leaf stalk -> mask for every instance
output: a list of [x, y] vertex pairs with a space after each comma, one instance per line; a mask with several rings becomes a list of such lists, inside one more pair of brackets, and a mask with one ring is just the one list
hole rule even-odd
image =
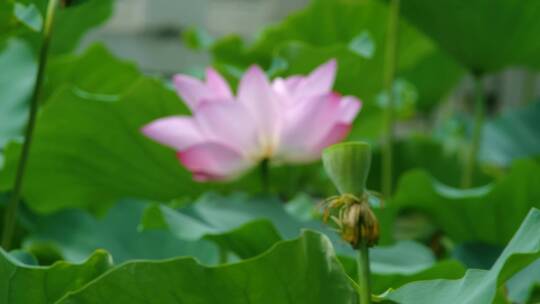
[[40, 98], [42, 90], [49, 49], [52, 33], [56, 9], [58, 5], [59, 0], [50, 0], [47, 7], [46, 16], [43, 29], [43, 38], [39, 56], [39, 60], [36, 80], [30, 102], [30, 110], [23, 144], [16, 173], [15, 182], [10, 200], [6, 208], [4, 219], [4, 226], [2, 234], [2, 246], [6, 251], [10, 249], [15, 229], [18, 208], [21, 196], [21, 192], [26, 168], [29, 156], [30, 149], [35, 127]]
[[485, 91], [481, 75], [475, 74], [474, 77], [475, 97], [474, 106], [474, 123], [472, 137], [471, 141], [465, 161], [461, 184], [462, 188], [468, 188], [472, 186], [479, 151], [482, 138], [482, 134], [485, 117]]
[[384, 115], [384, 120], [382, 152], [382, 192], [387, 198], [392, 194], [393, 155], [395, 113], [395, 98], [393, 90], [393, 86], [398, 58], [397, 48], [398, 42], [400, 0], [391, 0], [389, 6], [389, 12], [387, 33], [386, 37], [385, 58], [384, 85], [388, 100]]
[[358, 282], [359, 287], [358, 292], [359, 300], [359, 304], [371, 304], [371, 284], [370, 275], [369, 254], [369, 250], [367, 245], [365, 241], [361, 241], [357, 250], [357, 260]]

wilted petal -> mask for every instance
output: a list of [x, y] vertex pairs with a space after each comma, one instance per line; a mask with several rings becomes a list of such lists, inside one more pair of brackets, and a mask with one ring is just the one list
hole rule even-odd
[[192, 172], [195, 179], [200, 180], [226, 180], [235, 178], [253, 165], [251, 161], [243, 156], [240, 152], [223, 144], [212, 142], [206, 142], [192, 146], [185, 150], [178, 152], [178, 157], [182, 164]]
[[219, 142], [224, 142], [240, 151], [246, 155], [248, 155], [256, 149], [258, 143], [257, 140], [256, 125], [245, 105], [232, 100], [217, 102], [203, 103], [197, 107], [195, 117], [201, 130], [207, 137]]
[[251, 66], [243, 77], [239, 85], [238, 94], [238, 98], [239, 102], [243, 103], [251, 114], [258, 126], [260, 142], [266, 148], [273, 146], [275, 142], [280, 123], [280, 118], [279, 111], [280, 103], [276, 94], [273, 90], [264, 72], [258, 66]]
[[216, 96], [227, 100], [233, 98], [233, 96], [230, 87], [226, 81], [217, 71], [212, 68], [206, 68], [206, 82], [208, 89], [212, 91]]
[[169, 146], [177, 150], [181, 150], [198, 143], [202, 142], [204, 138], [192, 117], [178, 116], [172, 116], [158, 119], [146, 125], [142, 128], [142, 132], [147, 136], [164, 145]]

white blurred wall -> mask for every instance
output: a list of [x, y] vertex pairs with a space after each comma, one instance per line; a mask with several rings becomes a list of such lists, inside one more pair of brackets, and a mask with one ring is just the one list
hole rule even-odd
[[309, 0], [116, 0], [115, 13], [109, 22], [103, 27], [89, 34], [85, 39], [81, 47], [83, 50], [87, 45], [101, 40], [116, 54], [124, 58], [135, 61], [146, 73], [155, 73], [168, 75], [194, 66], [208, 63], [208, 59], [205, 55], [196, 53], [183, 47], [180, 37], [181, 30], [191, 26], [200, 26], [216, 37], [222, 36], [233, 33], [239, 34], [246, 38], [251, 39], [268, 24], [279, 21], [293, 10], [300, 8], [307, 4]]

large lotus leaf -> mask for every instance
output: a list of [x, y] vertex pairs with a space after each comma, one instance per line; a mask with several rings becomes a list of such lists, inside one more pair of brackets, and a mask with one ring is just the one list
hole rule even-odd
[[404, 304], [411, 303], [417, 304], [428, 303], [461, 303], [465, 304], [488, 303], [493, 303], [498, 288], [519, 271], [536, 260], [540, 255], [540, 210], [532, 208], [519, 229], [493, 266], [490, 270], [482, 270], [472, 269], [467, 271], [464, 277], [458, 280], [433, 280], [410, 283], [386, 294], [385, 298]]
[[[181, 109], [179, 100], [174, 93], [164, 88], [163, 84], [153, 80], [139, 79], [124, 96], [110, 96], [94, 95], [77, 87], [67, 86], [60, 89], [47, 100], [47, 104], [40, 114], [26, 174], [23, 195], [33, 209], [42, 212], [50, 212], [70, 206], [85, 207], [92, 210], [102, 210], [118, 198], [127, 197], [158, 199], [171, 199], [182, 193], [189, 194], [202, 187], [192, 182], [189, 173], [179, 166], [173, 152], [143, 137], [139, 130], [146, 123], [156, 118], [176, 113]], [[10, 181], [15, 170], [19, 146], [12, 146], [7, 149], [5, 167], [2, 186], [11, 185]], [[62, 189], [62, 191], [49, 191], [52, 189]]]
[[[82, 90], [98, 94], [116, 94], [125, 90], [136, 80], [141, 76], [132, 64], [118, 61], [101, 45], [95, 45], [88, 49], [81, 57], [71, 56], [62, 56], [53, 58], [48, 65], [47, 74], [44, 90], [45, 101], [59, 86], [68, 84], [73, 85]], [[29, 45], [23, 39], [11, 39], [0, 54], [0, 66], [5, 71], [0, 78], [0, 127], [0, 149], [8, 139], [19, 136], [25, 124], [28, 110], [27, 105], [34, 86], [35, 75], [37, 71], [37, 64]], [[107, 75], [107, 81], [103, 81], [103, 75]]]
[[503, 245], [507, 243], [523, 218], [532, 207], [540, 207], [540, 167], [537, 162], [530, 160], [516, 161], [508, 174], [492, 184], [483, 187], [464, 190], [453, 188], [434, 180], [430, 175], [423, 171], [412, 171], [401, 178], [395, 197], [388, 205], [401, 210], [419, 210], [425, 212], [431, 216], [439, 228], [456, 242], [471, 241], [478, 241], [493, 244]]
[[[180, 240], [197, 240], [202, 238], [214, 241], [223, 249], [234, 253], [243, 260], [262, 253], [284, 237], [289, 238], [295, 237], [304, 228], [315, 229], [327, 235], [332, 241], [341, 261], [344, 265], [347, 272], [351, 277], [356, 277], [355, 252], [332, 231], [321, 225], [319, 221], [305, 220], [301, 221], [287, 213], [285, 205], [276, 199], [266, 198], [250, 198], [244, 195], [238, 194], [225, 197], [207, 194], [191, 207], [176, 210], [162, 205], [154, 205], [147, 210], [142, 225], [146, 228], [166, 228]], [[374, 290], [379, 293], [389, 288], [396, 288], [404, 284], [418, 279], [457, 278], [463, 275], [464, 269], [457, 261], [437, 262], [432, 252], [424, 246], [412, 241], [403, 241], [390, 246], [377, 247], [370, 250]], [[310, 208], [314, 208], [313, 202]]]
[[37, 65], [29, 45], [23, 39], [9, 39], [5, 48], [0, 51], [0, 90], [0, 152], [9, 139], [20, 136], [26, 122], [27, 114], [27, 104], [33, 88]]
[[485, 124], [479, 158], [484, 162], [501, 166], [508, 166], [514, 159], [526, 157], [535, 157], [540, 155], [540, 125], [538, 121], [540, 118], [540, 102], [536, 101], [524, 107], [503, 112], [499, 117], [490, 121]]
[[[517, 274], [508, 281], [506, 285], [508, 289], [508, 298], [516, 303], [535, 303], [532, 298], [535, 286], [540, 286], [540, 258], [538, 260]], [[531, 300], [531, 302], [526, 301]]]
[[434, 39], [438, 44], [471, 70], [477, 72], [491, 72], [512, 65], [523, 65], [540, 68], [540, 59], [538, 55], [540, 51], [540, 41], [538, 37], [540, 33], [540, 2], [533, 0], [443, 0], [439, 1], [407, 0], [402, 3], [402, 11], [406, 18]]
[[[197, 240], [203, 238], [209, 238], [221, 245], [219, 240], [225, 240], [234, 237], [240, 238], [236, 244], [229, 243], [226, 249], [230, 250], [245, 258], [256, 255], [261, 253], [282, 238], [290, 239], [298, 236], [302, 229], [307, 228], [327, 233], [333, 241], [337, 251], [342, 254], [351, 255], [355, 253], [343, 242], [339, 241], [335, 233], [323, 225], [321, 221], [300, 221], [286, 211], [284, 202], [273, 197], [263, 196], [252, 197], [243, 193], [237, 193], [225, 196], [210, 193], [202, 196], [199, 200], [192, 205], [178, 210], [162, 205], [154, 205], [147, 210], [141, 224], [144, 229], [166, 228], [181, 240]], [[249, 236], [245, 239], [242, 232], [248, 232]], [[316, 205], [312, 203], [312, 209]], [[264, 236], [268, 237], [265, 241]]]
[[[459, 262], [455, 260], [442, 260], [444, 261], [437, 262], [423, 269], [404, 273], [390, 267], [391, 273], [385, 273], [387, 274], [373, 273], [372, 276], [372, 283], [373, 293], [381, 293], [390, 288], [394, 289], [402, 286], [408, 283], [418, 281], [438, 279], [456, 279], [461, 277], [465, 272], [465, 267]], [[396, 251], [395, 253], [399, 256], [402, 252]]]
[[111, 267], [111, 258], [107, 253], [101, 250], [97, 251], [93, 254], [85, 261], [80, 264], [73, 264], [65, 262], [58, 262], [48, 267], [27, 265], [16, 260], [4, 251], [0, 249], [0, 302], [8, 304], [53, 304], [67, 293], [82, 287], [103, 273]]
[[272, 224], [272, 223], [266, 220], [255, 220], [245, 223], [239, 223], [238, 227], [230, 229], [221, 229], [216, 227], [211, 224], [192, 216], [175, 210], [164, 205], [153, 205], [146, 210], [143, 220], [141, 223], [143, 230], [167, 229], [180, 240], [194, 240], [207, 239], [216, 243], [224, 254], [231, 252], [235, 254], [240, 258], [245, 259], [255, 256], [267, 250], [275, 243], [281, 240], [281, 237]]
[[236, 304], [249, 303], [292, 303], [296, 304], [307, 303], [311, 304], [320, 303], [356, 303], [356, 293], [349, 280], [336, 258], [329, 240], [318, 233], [307, 231], [299, 239], [279, 242], [272, 249], [257, 257], [234, 264], [212, 267], [204, 267], [191, 258], [180, 258], [163, 261], [139, 261], [129, 262], [116, 268], [78, 291], [68, 295], [58, 304], [79, 303], [144, 303], [150, 301], [163, 304], [174, 303], [232, 303]]
[[51, 59], [47, 67], [47, 78], [45, 84], [45, 100], [53, 94], [55, 90], [63, 86], [69, 85], [74, 86], [83, 91], [105, 98], [115, 98], [109, 95], [117, 95], [129, 89], [141, 75], [134, 63], [120, 60], [114, 56], [101, 44], [94, 44], [84, 51], [80, 56], [72, 55], [57, 56]]
[[163, 231], [139, 231], [138, 226], [144, 211], [148, 204], [135, 201], [124, 201], [117, 204], [102, 218], [96, 218], [84, 211], [75, 209], [62, 211], [52, 215], [44, 216], [28, 216], [24, 222], [31, 224], [27, 227], [29, 232], [23, 243], [23, 247], [33, 251], [43, 246], [51, 246], [58, 249], [60, 254], [68, 261], [80, 261], [97, 249], [102, 248], [107, 250], [111, 255], [115, 264], [134, 259], [161, 259], [182, 256], [192, 256], [206, 264], [216, 263], [218, 255], [216, 246], [207, 241], [190, 241], [180, 240]]

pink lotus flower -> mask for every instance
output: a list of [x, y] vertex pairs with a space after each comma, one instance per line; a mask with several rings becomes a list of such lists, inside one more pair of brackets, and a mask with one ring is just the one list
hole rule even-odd
[[348, 133], [361, 105], [357, 98], [350, 96], [343, 97], [331, 91], [335, 79], [336, 69], [336, 60], [332, 60], [314, 70], [309, 76], [293, 76], [286, 78], [277, 78], [271, 84], [259, 66], [251, 66], [241, 79], [236, 97], [227, 83], [215, 70], [209, 68], [206, 72], [206, 82], [184, 75], [176, 75], [173, 81], [179, 94], [193, 112], [193, 116], [174, 116], [157, 119], [142, 128], [144, 134], [162, 144], [174, 148], [181, 163], [193, 173], [194, 179], [199, 181], [232, 179], [241, 175], [264, 159], [270, 159], [275, 163], [306, 163], [319, 159], [322, 151], [326, 147], [342, 140]]

